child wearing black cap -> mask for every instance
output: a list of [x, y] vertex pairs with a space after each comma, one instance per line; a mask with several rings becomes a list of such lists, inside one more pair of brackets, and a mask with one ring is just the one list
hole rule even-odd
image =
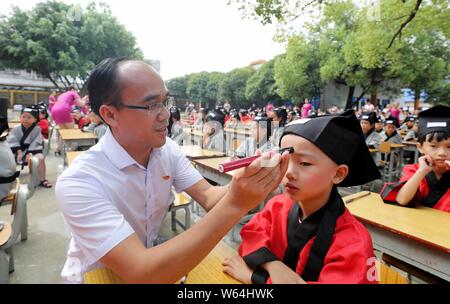
[[223, 128], [224, 121], [225, 117], [223, 113], [217, 110], [215, 110], [208, 113], [206, 117], [206, 121], [203, 127], [203, 146], [202, 144], [203, 149], [213, 150], [221, 152], [225, 152], [225, 144]]
[[399, 183], [404, 183], [397, 195], [396, 201], [401, 205], [422, 205], [440, 210], [450, 212], [450, 111], [450, 107], [446, 106], [436, 106], [428, 110], [424, 111], [419, 114], [419, 142], [417, 147], [423, 156], [419, 158], [419, 164], [408, 165], [403, 168], [403, 174]]
[[251, 132], [251, 136], [246, 138], [239, 146], [235, 152], [234, 155], [239, 158], [249, 157], [254, 156], [258, 149], [261, 153], [269, 152], [272, 148], [271, 144], [269, 140], [271, 135], [271, 126], [272, 118], [267, 117], [266, 113], [259, 113], [254, 119], [252, 123]]
[[46, 105], [41, 103], [41, 104], [38, 105], [37, 108], [39, 112], [39, 117], [37, 125], [40, 127], [43, 138], [48, 139], [49, 129], [48, 114]]
[[353, 186], [367, 183], [381, 176], [365, 144], [360, 125], [352, 110], [338, 115], [323, 116], [310, 119], [300, 119], [286, 126], [281, 141], [281, 148], [294, 147], [294, 153], [290, 155], [288, 168], [283, 183], [287, 193], [273, 198], [241, 231], [242, 241], [239, 250], [240, 257], [228, 258], [224, 260], [224, 271], [244, 283], [303, 283], [307, 282], [330, 283], [372, 283], [368, 275], [374, 255], [371, 238], [367, 230], [347, 210], [337, 190], [337, 186]]
[[375, 125], [377, 121], [378, 123], [378, 119], [375, 112], [367, 112], [362, 114], [360, 118], [360, 123], [363, 133], [364, 138], [368, 148], [373, 149], [377, 149], [382, 141], [380, 134], [375, 131]]
[[39, 110], [34, 107], [28, 107], [23, 109], [20, 119], [21, 124], [12, 129], [8, 137], [8, 143], [16, 157], [17, 163], [22, 164], [27, 163], [32, 155], [36, 157], [39, 161], [39, 165], [38, 166], [40, 182], [39, 187], [50, 188], [53, 186], [46, 178], [46, 170], [45, 161], [43, 153], [43, 140], [41, 130], [37, 125], [37, 121], [39, 116]]
[[398, 132], [397, 129], [399, 126], [398, 120], [395, 118], [391, 117], [387, 119], [386, 119], [384, 123], [385, 127], [384, 132], [381, 133], [382, 141], [391, 143], [392, 144], [402, 144], [403, 140], [401, 136]]

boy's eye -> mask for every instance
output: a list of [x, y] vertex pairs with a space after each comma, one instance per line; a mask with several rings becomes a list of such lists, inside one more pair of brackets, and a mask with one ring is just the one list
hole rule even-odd
[[311, 164], [307, 162], [300, 162], [300, 165], [303, 166], [311, 166]]

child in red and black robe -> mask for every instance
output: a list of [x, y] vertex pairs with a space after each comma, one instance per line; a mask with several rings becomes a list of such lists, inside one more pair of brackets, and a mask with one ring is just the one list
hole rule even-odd
[[417, 145], [418, 150], [424, 155], [419, 158], [419, 163], [405, 166], [398, 186], [401, 187], [397, 195], [396, 200], [400, 205], [413, 206], [421, 205], [443, 211], [450, 212], [450, 107], [446, 106], [436, 106], [428, 110], [424, 111], [419, 114], [419, 142]]
[[287, 193], [271, 199], [262, 211], [255, 216], [241, 230], [242, 242], [239, 248], [240, 256], [224, 259], [224, 271], [244, 283], [376, 283], [376, 277], [373, 273], [375, 259], [370, 235], [363, 225], [350, 214], [337, 190], [337, 186], [351, 186], [363, 184], [378, 178], [380, 174], [366, 146], [360, 125], [353, 111], [348, 111], [338, 116], [322, 116], [315, 118], [297, 120], [286, 126], [280, 142], [281, 148], [293, 147], [295, 152], [290, 155], [289, 165], [283, 183]]

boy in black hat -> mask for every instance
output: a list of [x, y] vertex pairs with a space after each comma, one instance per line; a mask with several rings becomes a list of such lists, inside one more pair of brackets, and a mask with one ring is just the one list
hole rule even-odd
[[362, 113], [361, 117], [360, 118], [360, 123], [363, 133], [365, 141], [369, 149], [377, 149], [382, 141], [380, 134], [375, 131], [375, 125], [377, 121], [378, 123], [378, 119], [375, 112], [368, 112], [366, 113]]
[[259, 214], [255, 215], [252, 219], [241, 231], [242, 241], [239, 250], [240, 257], [227, 258], [224, 262], [224, 271], [245, 283], [303, 283], [308, 282], [331, 283], [372, 283], [368, 277], [370, 262], [374, 255], [371, 238], [367, 230], [347, 210], [337, 190], [338, 186], [352, 186], [364, 184], [381, 176], [365, 144], [360, 125], [353, 111], [348, 111], [340, 115], [325, 116], [309, 119], [300, 119], [286, 126], [280, 144], [281, 148], [294, 147], [294, 153], [290, 155], [288, 168], [283, 183], [286, 193], [272, 199]]
[[254, 119], [252, 123], [251, 132], [251, 136], [248, 137], [242, 142], [234, 153], [237, 158], [241, 158], [254, 156], [257, 150], [263, 153], [270, 151], [272, 147], [269, 140], [271, 135], [271, 125], [272, 119], [266, 116], [268, 115], [262, 112], [257, 115]]
[[413, 127], [416, 120], [416, 117], [411, 115], [409, 115], [405, 118], [404, 122], [400, 128], [400, 130], [408, 131], [412, 130]]
[[397, 129], [399, 126], [398, 120], [393, 117], [389, 117], [391, 118], [386, 119], [384, 123], [385, 127], [384, 132], [381, 133], [382, 141], [391, 143], [392, 144], [402, 144], [403, 140], [401, 136], [398, 132]]
[[34, 156], [40, 161], [38, 166], [40, 182], [39, 187], [49, 188], [53, 187], [50, 182], [45, 178], [46, 174], [46, 170], [45, 161], [43, 153], [43, 140], [40, 127], [37, 124], [39, 114], [39, 110], [35, 107], [28, 107], [23, 109], [20, 118], [21, 124], [12, 129], [8, 137], [8, 143], [12, 151], [15, 155], [18, 164], [24, 165], [29, 161], [31, 156]]
[[224, 121], [225, 117], [223, 113], [219, 110], [215, 110], [208, 113], [206, 117], [206, 121], [203, 127], [203, 146], [202, 144], [203, 149], [213, 150], [221, 152], [225, 152], [225, 144], [223, 128]]
[[419, 114], [419, 142], [416, 146], [423, 155], [419, 160], [419, 164], [408, 165], [403, 168], [403, 174], [400, 180], [400, 183], [404, 182], [396, 198], [398, 203], [402, 205], [415, 205], [419, 204], [440, 210], [450, 212], [450, 111], [450, 107], [446, 106], [436, 106], [428, 110], [424, 111]]

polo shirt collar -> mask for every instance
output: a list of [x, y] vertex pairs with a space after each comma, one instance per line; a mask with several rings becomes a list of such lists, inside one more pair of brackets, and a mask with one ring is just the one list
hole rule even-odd
[[[117, 141], [113, 135], [109, 127], [101, 140], [102, 146], [102, 150], [110, 161], [120, 170], [121, 170], [127, 167], [135, 165], [142, 168], [142, 166], [133, 159], [129, 154]], [[147, 168], [150, 168], [152, 163], [152, 159], [159, 159], [161, 155], [162, 151], [164, 147], [159, 148], [154, 148], [150, 156], [149, 163]]]

